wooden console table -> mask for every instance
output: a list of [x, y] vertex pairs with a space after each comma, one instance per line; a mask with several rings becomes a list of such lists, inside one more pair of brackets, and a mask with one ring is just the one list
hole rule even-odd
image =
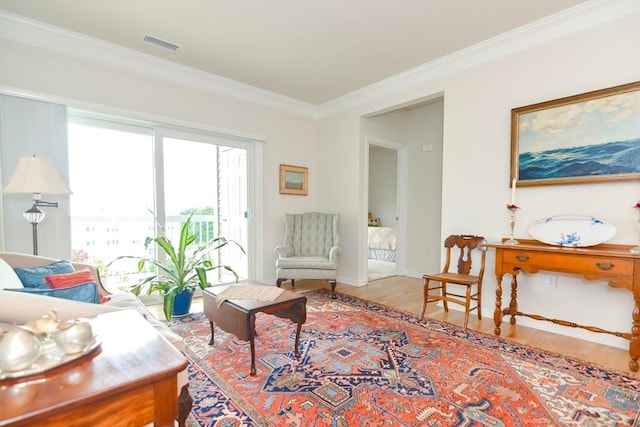
[[[515, 316], [524, 316], [538, 320], [544, 320], [565, 326], [582, 328], [593, 332], [610, 334], [630, 340], [629, 352], [630, 356], [629, 369], [634, 372], [638, 371], [640, 354], [640, 254], [629, 253], [630, 245], [603, 244], [585, 248], [561, 247], [544, 244], [535, 240], [519, 239], [520, 245], [506, 245], [502, 243], [485, 244], [496, 251], [495, 272], [497, 279], [494, 319], [495, 325], [494, 334], [500, 335], [503, 315], [511, 315], [510, 322], [513, 326], [516, 322]], [[631, 332], [613, 332], [593, 326], [584, 326], [568, 321], [548, 318], [538, 315], [518, 312], [517, 295], [517, 276], [520, 270], [533, 274], [541, 270], [560, 272], [578, 275], [588, 280], [608, 280], [609, 286], [631, 290], [635, 302], [631, 317]], [[502, 309], [502, 276], [507, 273], [512, 275], [511, 288], [511, 299], [508, 307]]]

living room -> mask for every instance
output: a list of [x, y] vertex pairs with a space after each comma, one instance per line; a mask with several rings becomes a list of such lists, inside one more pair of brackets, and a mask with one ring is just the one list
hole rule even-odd
[[[0, 90], [3, 94], [31, 98], [119, 116], [225, 132], [257, 140], [258, 154], [257, 202], [253, 213], [257, 235], [251, 279], [274, 284], [275, 246], [282, 242], [284, 213], [319, 210], [339, 212], [342, 247], [338, 280], [344, 286], [363, 286], [366, 282], [366, 259], [365, 146], [368, 136], [403, 143], [408, 150], [406, 228], [402, 274], [416, 277], [440, 267], [442, 237], [455, 232], [479, 234], [494, 242], [509, 234], [504, 204], [510, 201], [510, 109], [638, 81], [640, 66], [637, 41], [640, 37], [638, 2], [586, 3], [582, 8], [548, 21], [532, 30], [513, 33], [497, 47], [490, 44], [422, 69], [414, 78], [390, 80], [374, 88], [313, 107], [305, 104], [294, 105], [256, 94], [252, 99], [241, 99], [228, 92], [212, 90], [207, 79], [188, 81], [160, 72], [140, 73], [137, 62], [125, 65], [132, 58], [107, 60], [71, 52], [72, 46], [42, 46], [28, 38], [26, 29], [40, 28], [2, 14]], [[544, 216], [572, 213], [599, 216], [614, 224], [618, 232], [609, 243], [636, 244], [636, 235], [630, 207], [640, 199], [638, 180], [589, 184], [517, 188], [517, 204], [521, 207], [515, 235], [527, 238], [527, 225]], [[543, 287], [544, 278], [531, 275], [522, 280], [531, 285], [521, 289], [521, 299], [551, 317], [562, 317], [615, 330], [628, 331], [633, 302], [628, 291], [560, 274], [556, 290]], [[309, 194], [305, 198], [278, 194], [278, 164], [302, 165], [309, 168]], [[30, 253], [30, 226], [20, 217], [6, 215], [2, 219], [3, 250]], [[525, 319], [522, 324], [623, 348], [629, 346], [627, 340]], [[442, 156], [442, 187], [425, 187], [424, 171], [430, 159], [420, 148], [430, 142]], [[442, 104], [442, 139], [425, 141], [418, 128], [430, 120], [429, 111]], [[49, 257], [66, 257], [45, 245], [65, 237], [63, 232], [44, 222], [39, 233]], [[485, 279], [485, 296], [494, 293], [496, 282], [491, 266]], [[2, 164], [3, 182], [8, 180], [16, 165]], [[36, 149], [28, 143], [2, 140], [2, 144], [24, 144], [24, 156]], [[433, 207], [425, 205], [425, 191], [432, 192], [437, 201]], [[485, 313], [492, 313], [493, 301], [489, 296], [484, 302]], [[495, 264], [494, 252], [488, 252], [488, 266]], [[440, 230], [435, 240], [430, 234], [434, 227]], [[424, 220], [435, 215], [440, 221]]]

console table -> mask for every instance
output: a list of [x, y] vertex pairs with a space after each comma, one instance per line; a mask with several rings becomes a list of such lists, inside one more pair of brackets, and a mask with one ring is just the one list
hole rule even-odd
[[[634, 372], [638, 371], [640, 354], [640, 255], [628, 252], [632, 245], [603, 244], [584, 248], [564, 247], [548, 245], [535, 240], [519, 239], [520, 245], [507, 245], [503, 243], [491, 243], [484, 246], [496, 249], [495, 272], [497, 280], [494, 319], [495, 326], [494, 333], [500, 335], [503, 316], [510, 315], [510, 324], [515, 325], [516, 321], [515, 316], [524, 316], [538, 320], [544, 320], [565, 326], [582, 328], [593, 332], [611, 334], [630, 341], [629, 352], [630, 356], [629, 369]], [[632, 292], [635, 303], [631, 316], [631, 332], [613, 332], [593, 326], [586, 326], [563, 320], [553, 319], [534, 314], [527, 314], [519, 311], [517, 301], [517, 275], [521, 270], [533, 274], [541, 270], [560, 272], [578, 275], [588, 280], [607, 280], [610, 287], [627, 289]], [[510, 303], [508, 307], [502, 308], [502, 279], [505, 273], [512, 274]]]

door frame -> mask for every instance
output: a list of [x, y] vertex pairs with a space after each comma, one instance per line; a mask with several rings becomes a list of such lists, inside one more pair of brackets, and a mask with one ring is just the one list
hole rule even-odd
[[397, 175], [396, 204], [397, 220], [396, 224], [397, 232], [396, 261], [396, 274], [403, 275], [406, 268], [406, 227], [407, 191], [406, 193], [408, 179], [407, 174], [408, 150], [406, 145], [397, 142], [374, 136], [366, 135], [365, 140], [364, 160], [365, 170], [365, 182], [364, 197], [365, 201], [361, 218], [365, 219], [364, 236], [364, 256], [362, 262], [363, 271], [365, 271], [365, 283], [369, 283], [366, 274], [368, 267], [368, 233], [367, 228], [368, 224], [366, 220], [368, 214], [369, 192], [369, 166], [370, 146], [376, 146], [386, 148], [395, 151], [397, 156]]

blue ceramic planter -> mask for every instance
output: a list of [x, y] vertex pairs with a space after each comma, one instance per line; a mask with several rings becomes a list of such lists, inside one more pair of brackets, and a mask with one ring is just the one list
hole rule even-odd
[[193, 295], [193, 291], [182, 291], [176, 295], [172, 312], [172, 317], [181, 317], [185, 316], [189, 314]]

